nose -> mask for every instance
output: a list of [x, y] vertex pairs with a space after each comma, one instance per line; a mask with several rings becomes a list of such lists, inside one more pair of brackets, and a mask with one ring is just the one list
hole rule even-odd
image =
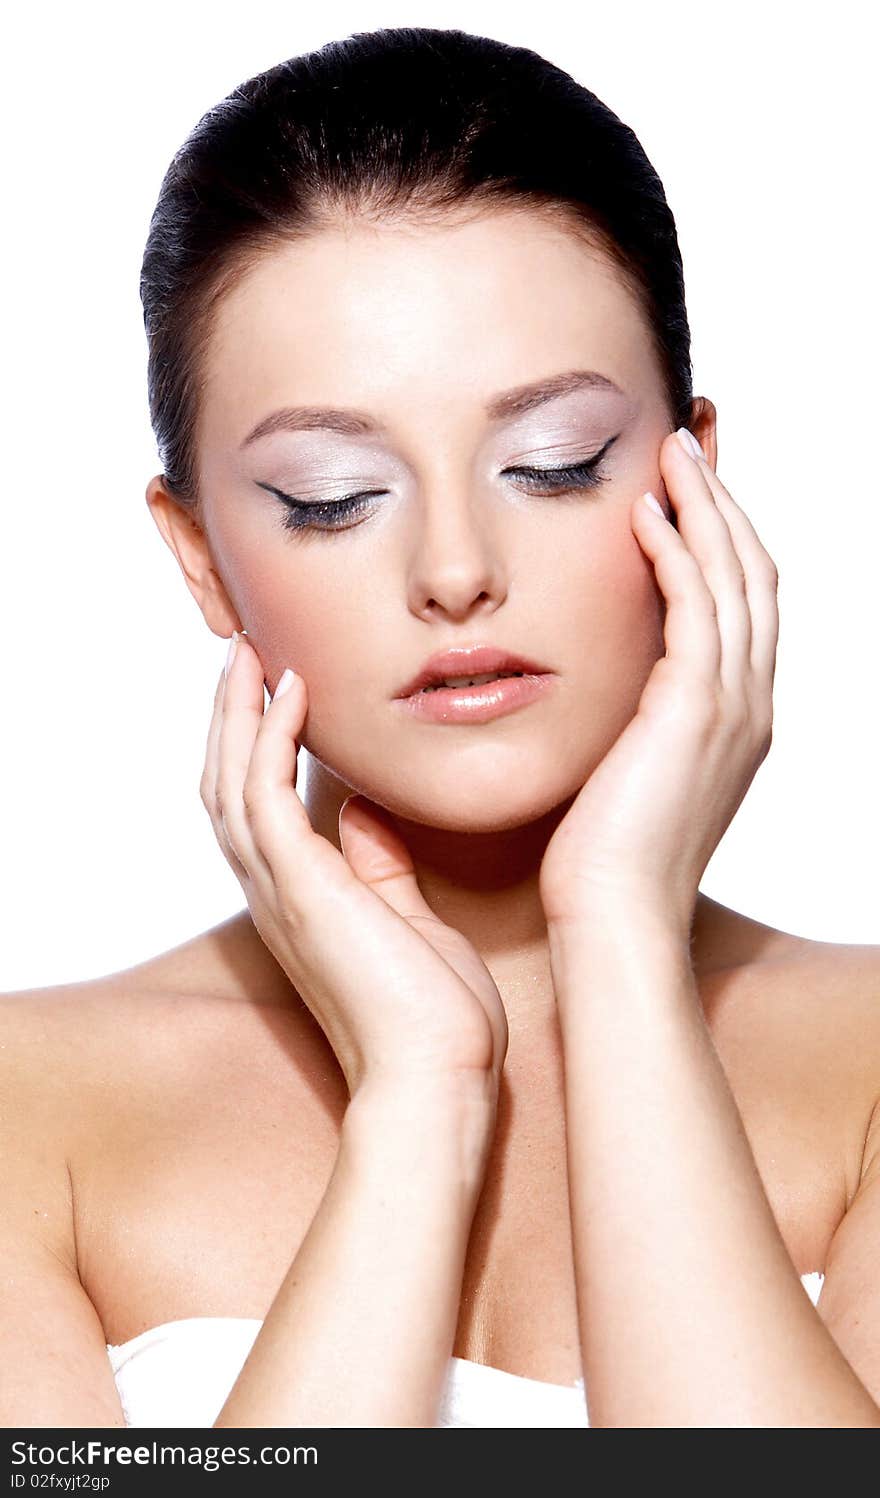
[[408, 592], [410, 609], [420, 617], [431, 618], [439, 614], [458, 619], [474, 611], [493, 612], [506, 596], [505, 569], [491, 518], [481, 506], [479, 495], [462, 486], [453, 487], [447, 483], [441, 491], [425, 495], [418, 522], [419, 530], [411, 555]]

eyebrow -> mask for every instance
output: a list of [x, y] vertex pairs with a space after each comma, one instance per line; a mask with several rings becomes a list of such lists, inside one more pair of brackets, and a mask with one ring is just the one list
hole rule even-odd
[[[387, 435], [387, 428], [368, 413], [352, 408], [318, 407], [285, 407], [275, 411], [259, 422], [240, 444], [242, 448], [278, 431], [329, 429], [348, 435]], [[485, 407], [486, 416], [493, 422], [501, 422], [576, 390], [586, 388], [609, 390], [622, 394], [621, 388], [605, 375], [593, 370], [572, 370], [549, 378], [519, 386], [495, 396]]]

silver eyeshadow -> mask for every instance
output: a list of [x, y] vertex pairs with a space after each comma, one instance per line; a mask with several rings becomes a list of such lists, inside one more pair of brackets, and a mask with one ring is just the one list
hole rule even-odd
[[[326, 496], [328, 484], [342, 489], [382, 487], [411, 476], [411, 466], [392, 448], [367, 437], [348, 437], [326, 429], [277, 433], [274, 442], [262, 444], [271, 449], [271, 463], [260, 462], [260, 478], [288, 492], [307, 498], [312, 491]], [[486, 451], [486, 471], [515, 466], [562, 467], [590, 457], [626, 425], [634, 413], [633, 404], [620, 396], [596, 395], [589, 399], [571, 397], [554, 401], [554, 409], [543, 418], [537, 413], [524, 416], [503, 436], [493, 433]]]

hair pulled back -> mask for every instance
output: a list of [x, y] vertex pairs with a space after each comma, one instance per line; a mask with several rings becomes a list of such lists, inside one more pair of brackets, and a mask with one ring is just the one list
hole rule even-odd
[[148, 405], [166, 484], [181, 504], [199, 510], [198, 422], [207, 350], [219, 301], [267, 252], [349, 217], [430, 222], [495, 206], [534, 209], [557, 216], [612, 259], [641, 309], [653, 339], [673, 427], [690, 423], [692, 374], [682, 266], [675, 225], [661, 182], [632, 130], [590, 91], [533, 50], [457, 30], [404, 27], [357, 33], [276, 65], [241, 84], [200, 119], [168, 165], [150, 223], [140, 281], [148, 354]]

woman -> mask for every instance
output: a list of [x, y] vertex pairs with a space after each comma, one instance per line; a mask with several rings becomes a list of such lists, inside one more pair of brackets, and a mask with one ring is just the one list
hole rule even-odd
[[[716, 472], [716, 408], [692, 392], [680, 252], [662, 187], [634, 136], [595, 96], [532, 52], [456, 31], [401, 29], [358, 35], [252, 78], [203, 118], [170, 165], [150, 228], [142, 275], [152, 416], [164, 468], [146, 489], [151, 512], [211, 630], [234, 644], [215, 696], [200, 793], [248, 907], [223, 925], [121, 975], [5, 999], [4, 1218], [4, 1424], [54, 1425], [377, 1426], [880, 1426], [879, 1296], [868, 1273], [880, 1227], [874, 1111], [880, 1089], [877, 947], [839, 947], [778, 931], [705, 897], [698, 882], [770, 746], [777, 625], [775, 565]], [[311, 755], [303, 798], [295, 789], [300, 748]]]

